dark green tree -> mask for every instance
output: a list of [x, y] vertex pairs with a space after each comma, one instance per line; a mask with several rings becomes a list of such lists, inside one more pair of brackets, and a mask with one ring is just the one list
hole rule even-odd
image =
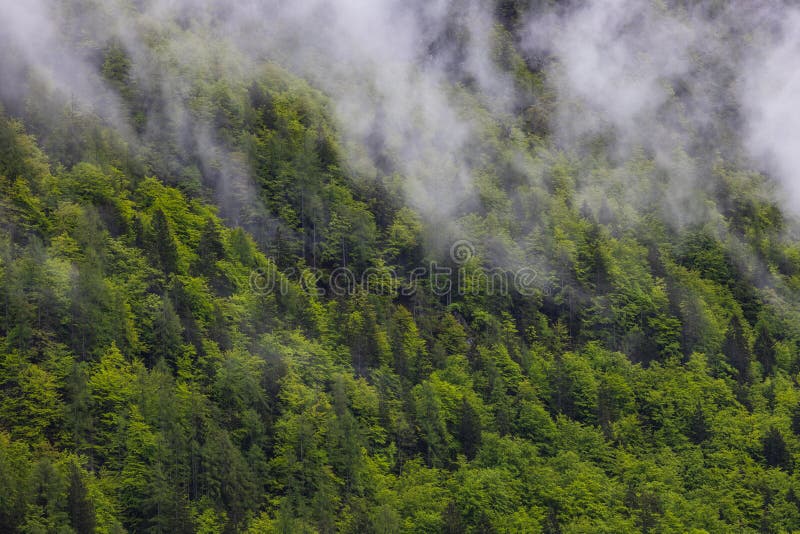
[[216, 269], [216, 263], [225, 256], [225, 251], [220, 230], [217, 225], [212, 219], [208, 219], [201, 233], [197, 249], [198, 260], [197, 261], [197, 271], [207, 276], [214, 276]]
[[762, 439], [763, 455], [767, 465], [771, 467], [776, 467], [789, 471], [791, 468], [791, 456], [782, 433], [773, 425]]
[[88, 489], [84, 480], [84, 476], [79, 466], [74, 462], [69, 465], [68, 511], [71, 525], [75, 532], [86, 533], [95, 533], [96, 522], [94, 506], [89, 495]]
[[740, 384], [750, 383], [752, 379], [751, 367], [752, 353], [748, 339], [745, 333], [745, 328], [738, 313], [734, 313], [731, 317], [722, 349], [729, 363], [736, 372], [736, 377]]
[[461, 403], [457, 436], [466, 457], [469, 460], [473, 459], [481, 444], [482, 440], [482, 427], [479, 414], [467, 399], [464, 397]]
[[168, 220], [162, 209], [157, 209], [152, 216], [151, 250], [153, 251], [156, 263], [165, 274], [171, 274], [177, 272], [178, 268], [178, 250], [175, 238]]
[[776, 361], [775, 345], [776, 341], [766, 320], [762, 319], [756, 323], [755, 330], [754, 352], [756, 358], [761, 364], [765, 375], [772, 374]]

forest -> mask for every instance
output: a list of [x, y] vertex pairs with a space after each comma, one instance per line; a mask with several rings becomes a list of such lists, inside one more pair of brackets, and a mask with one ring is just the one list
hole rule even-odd
[[[229, 37], [234, 23], [255, 33], [268, 31], [226, 1], [40, 0], [16, 7], [0, 2], [0, 173], [0, 533], [381, 533], [776, 533], [800, 531], [800, 303], [800, 224], [782, 168], [765, 166], [747, 150], [747, 109], [733, 104], [737, 63], [724, 62], [720, 50], [766, 47], [759, 31], [787, 15], [783, 4], [748, 27], [719, 2], [554, 2], [529, 0], [449, 1], [440, 16], [408, 2], [440, 25], [401, 82], [358, 55], [326, 67], [332, 49], [313, 15], [281, 12], [273, 20], [310, 29], [256, 51]], [[620, 119], [593, 91], [635, 100], [619, 86], [592, 81], [587, 95], [570, 85], [571, 41], [554, 37], [546, 48], [532, 47], [525, 28], [554, 20], [580, 26], [594, 10], [624, 18], [634, 4], [636, 17], [618, 25], [615, 43], [700, 19], [716, 28], [717, 52], [687, 54], [685, 70], [656, 73], [659, 105]], [[407, 61], [398, 38], [362, 53], [386, 54], [386, 63]], [[450, 271], [447, 291], [418, 269]], [[335, 11], [349, 2], [302, 0]], [[396, 7], [392, 0], [379, 0], [374, 10]], [[628, 66], [618, 49], [608, 61]], [[295, 41], [320, 39], [309, 51]], [[357, 39], [336, 26], [336, 39]], [[343, 271], [355, 282], [341, 288]]]

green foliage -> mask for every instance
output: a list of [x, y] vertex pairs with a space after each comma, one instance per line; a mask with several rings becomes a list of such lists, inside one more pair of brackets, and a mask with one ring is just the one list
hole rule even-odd
[[[766, 178], [720, 164], [709, 171], [708, 183], [692, 192], [701, 208], [690, 223], [673, 225], [664, 204], [670, 174], [643, 151], [615, 164], [597, 154], [562, 153], [546, 138], [554, 94], [520, 54], [512, 34], [531, 2], [502, 0], [492, 45], [499, 64], [530, 99], [510, 117], [494, 118], [463, 86], [452, 90], [481, 141], [471, 148], [475, 196], [448, 225], [430, 221], [400, 199], [408, 181], [387, 158], [367, 176], [346, 156], [325, 96], [273, 64], [255, 68], [246, 84], [230, 81], [215, 68], [189, 76], [187, 113], [209, 128], [229, 162], [175, 143], [166, 120], [147, 106], [153, 90], [134, 81], [137, 57], [118, 43], [95, 43], [99, 70], [124, 103], [144, 146], [130, 148], [106, 125], [36, 87], [19, 121], [0, 116], [0, 497], [1, 532], [787, 532], [800, 529], [795, 467], [800, 447], [800, 395], [798, 387], [800, 257], [794, 224], [765, 194]], [[455, 227], [469, 235], [477, 254], [460, 266], [465, 290], [441, 297], [421, 282], [411, 294], [390, 278], [443, 259], [437, 249]], [[489, 292], [488, 280], [525, 266], [537, 273], [533, 291]], [[326, 278], [337, 267], [347, 267], [369, 286], [333, 293]]]

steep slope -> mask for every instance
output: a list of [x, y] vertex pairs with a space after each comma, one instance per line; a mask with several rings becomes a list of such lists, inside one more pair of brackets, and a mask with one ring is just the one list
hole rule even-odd
[[[431, 52], [452, 76], [442, 90], [469, 134], [450, 145], [433, 136], [413, 147], [374, 123], [361, 138], [341, 120], [341, 103], [318, 81], [303, 81], [276, 61], [262, 61], [248, 73], [202, 23], [202, 14], [153, 22], [128, 5], [135, 24], [157, 25], [146, 52], [127, 49], [125, 38], [72, 42], [114, 102], [102, 111], [5, 53], [0, 64], [25, 90], [5, 93], [0, 125], [0, 498], [0, 532], [59, 532], [781, 532], [800, 528], [800, 483], [793, 467], [800, 451], [800, 358], [800, 252], [797, 221], [780, 205], [774, 180], [751, 169], [720, 116], [711, 159], [702, 132], [687, 132], [666, 160], [650, 145], [621, 150], [613, 129], [587, 133], [579, 145], [567, 143], [553, 127], [566, 95], [549, 71], [524, 52], [519, 36], [526, 2], [498, 2], [491, 44], [519, 99], [497, 110], [457, 50], [472, 22], [456, 17]], [[188, 66], [172, 56], [175, 44], [204, 42], [197, 60]], [[65, 3], [79, 21], [85, 2]], [[448, 190], [467, 168], [462, 190]], [[159, 67], [140, 78], [152, 57]], [[687, 102], [677, 93], [670, 107]], [[442, 184], [425, 181], [440, 172]]]

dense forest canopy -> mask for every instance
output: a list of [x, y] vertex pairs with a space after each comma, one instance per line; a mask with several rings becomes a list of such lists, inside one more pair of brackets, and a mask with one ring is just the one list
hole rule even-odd
[[800, 353], [800, 225], [797, 216], [798, 176], [800, 11], [787, 2], [478, 0], [314, 0], [249, 2], [184, 0], [0, 0], [0, 532], [42, 533], [423, 532], [787, 532], [800, 530]]

